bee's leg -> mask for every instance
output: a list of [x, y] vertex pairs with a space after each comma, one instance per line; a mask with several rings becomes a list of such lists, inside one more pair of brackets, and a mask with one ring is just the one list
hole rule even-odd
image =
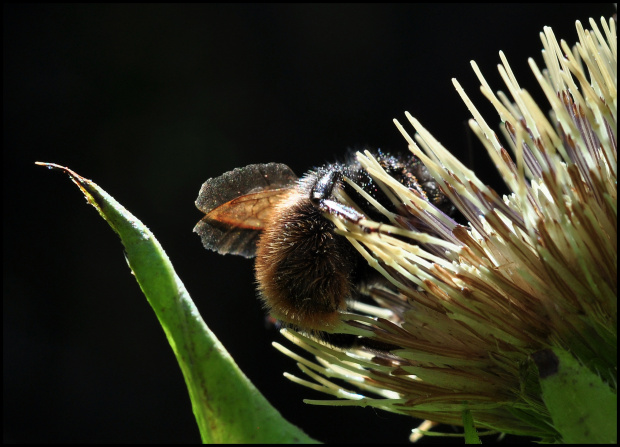
[[365, 216], [354, 209], [333, 200], [326, 199], [319, 201], [318, 206], [321, 211], [334, 215], [352, 222], [356, 223], [365, 218]]
[[334, 170], [320, 177], [312, 188], [310, 194], [310, 200], [322, 211], [345, 219], [355, 223], [366, 217], [352, 208], [332, 199], [334, 198], [333, 189], [341, 182], [342, 176], [342, 172]]

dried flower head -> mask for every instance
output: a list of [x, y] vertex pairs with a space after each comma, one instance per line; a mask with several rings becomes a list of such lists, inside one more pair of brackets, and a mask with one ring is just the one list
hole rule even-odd
[[[475, 118], [469, 124], [483, 143], [511, 192], [503, 198], [482, 182], [433, 138], [416, 119], [406, 114], [417, 133], [414, 138], [396, 121], [412, 152], [423, 161], [443, 191], [469, 222], [467, 226], [459, 225], [415, 192], [389, 176], [369, 153], [357, 155], [361, 164], [402, 210], [397, 215], [375, 205], [391, 224], [363, 220], [355, 223], [329, 216], [341, 233], [388, 282], [368, 289], [376, 304], [352, 303], [355, 313], [342, 314], [337, 332], [358, 334], [398, 348], [388, 351], [337, 348], [288, 330], [285, 336], [316, 357], [312, 362], [277, 344], [278, 348], [298, 361], [302, 371], [315, 381], [311, 382], [288, 375], [294, 381], [339, 398], [307, 402], [323, 405], [350, 405], [369, 406], [443, 423], [462, 425], [462, 410], [469, 409], [477, 427], [557, 441], [558, 436], [542, 397], [539, 380], [530, 358], [534, 352], [555, 347], [567, 350], [615, 389], [617, 366], [617, 59], [615, 20], [601, 21], [602, 32], [592, 19], [590, 31], [577, 22], [579, 41], [573, 49], [557, 41], [550, 27], [541, 34], [546, 69], [541, 71], [533, 60], [528, 61], [553, 110], [548, 118], [527, 92], [520, 88], [502, 52], [499, 69], [512, 100], [500, 91], [495, 95], [475, 64], [471, 63], [482, 85], [481, 91], [498, 110], [506, 143], [502, 143], [455, 80], [454, 85]], [[345, 390], [342, 380], [357, 390]]]

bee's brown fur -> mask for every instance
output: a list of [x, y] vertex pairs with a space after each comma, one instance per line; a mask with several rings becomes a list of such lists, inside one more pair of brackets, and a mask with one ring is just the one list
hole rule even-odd
[[354, 287], [351, 276], [355, 263], [351, 246], [346, 239], [333, 233], [333, 224], [322, 216], [322, 212], [308, 199], [309, 194], [304, 188], [291, 189], [287, 196], [275, 208], [270, 220], [257, 245], [257, 253], [255, 269], [259, 292], [265, 306], [273, 316], [294, 326], [312, 330], [323, 330], [335, 326], [338, 320], [338, 311], [344, 310]]

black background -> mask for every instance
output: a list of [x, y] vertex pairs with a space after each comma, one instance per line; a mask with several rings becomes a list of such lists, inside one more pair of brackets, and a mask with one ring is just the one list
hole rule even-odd
[[315, 407], [303, 404], [301, 399], [327, 397], [286, 381], [281, 372], [296, 372], [295, 363], [272, 349], [271, 341], [282, 337], [265, 326], [263, 312], [255, 297], [252, 261], [207, 252], [191, 229], [201, 216], [193, 204], [202, 182], [240, 165], [274, 161], [286, 163], [299, 175], [310, 167], [341, 158], [348, 148], [368, 144], [388, 150], [406, 151], [406, 145], [391, 121], [395, 117], [404, 122], [404, 110], [411, 112], [447, 147], [478, 172], [481, 178], [503, 190], [483, 151], [465, 127], [469, 114], [449, 81], [456, 76], [493, 126], [500, 121], [483, 99], [469, 61], [476, 60], [494, 89], [503, 88], [496, 68], [499, 50], [504, 50], [522, 86], [541, 97], [526, 62], [531, 55], [541, 65], [539, 33], [546, 24], [571, 43], [577, 39], [573, 21], [615, 13], [610, 4], [510, 5], [429, 5], [183, 6], [3, 5], [4, 94], [3, 175], [3, 421], [5, 442], [200, 442], [180, 369], [157, 321], [127, 267], [119, 239], [65, 176], [34, 165], [35, 161], [59, 162], [96, 182], [150, 228], [162, 244], [205, 319], [245, 373], [283, 415], [317, 439], [328, 442], [405, 442], [416, 421], [371, 409]]

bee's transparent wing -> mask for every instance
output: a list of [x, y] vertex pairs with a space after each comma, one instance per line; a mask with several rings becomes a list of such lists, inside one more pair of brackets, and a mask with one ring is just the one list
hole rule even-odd
[[274, 206], [296, 185], [297, 177], [287, 165], [271, 163], [267, 164], [257, 164], [235, 169], [215, 178], [209, 179], [203, 184], [196, 202], [196, 207], [207, 215], [195, 226], [194, 231], [199, 234], [205, 247], [221, 254], [235, 254], [247, 257], [255, 257], [257, 240]]

